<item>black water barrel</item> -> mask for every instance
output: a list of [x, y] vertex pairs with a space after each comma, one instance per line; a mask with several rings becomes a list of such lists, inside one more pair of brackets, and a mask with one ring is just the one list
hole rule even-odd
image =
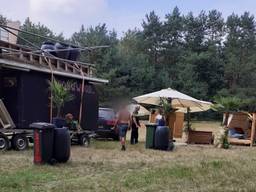
[[42, 50], [51, 54], [52, 55], [56, 56], [55, 47], [55, 43], [51, 42], [43, 42], [43, 44], [41, 46], [41, 50]]
[[169, 146], [169, 127], [165, 126], [157, 126], [155, 133], [155, 149], [166, 150], [168, 150]]
[[73, 61], [77, 61], [79, 59], [80, 55], [80, 49], [79, 51], [78, 47], [73, 46], [69, 46], [70, 51], [69, 49], [69, 55], [68, 59]]
[[[65, 44], [61, 43], [57, 43], [55, 44], [56, 56], [63, 59], [68, 59], [70, 51], [68, 50], [69, 46]], [[65, 51], [61, 51], [63, 50], [65, 49]]]
[[55, 117], [52, 119], [52, 123], [58, 128], [66, 127], [66, 123], [67, 124], [65, 119], [63, 118]]
[[53, 153], [53, 157], [56, 161], [60, 163], [64, 163], [68, 161], [70, 157], [70, 151], [71, 143], [70, 134], [68, 128], [55, 128], [54, 131], [54, 138]]

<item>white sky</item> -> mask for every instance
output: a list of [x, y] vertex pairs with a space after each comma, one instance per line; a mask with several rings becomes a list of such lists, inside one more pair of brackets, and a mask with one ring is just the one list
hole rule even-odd
[[202, 10], [209, 10], [216, 9], [222, 12], [224, 17], [231, 14], [233, 12], [240, 14], [245, 11], [249, 11], [253, 14], [256, 14], [256, 0], [0, 0], [0, 13], [6, 17], [13, 20], [19, 20], [23, 23], [26, 17], [30, 17], [33, 22], [39, 22], [44, 24], [57, 33], [63, 32], [66, 37], [69, 37], [74, 32], [79, 30], [82, 24], [84, 24], [86, 28], [92, 25], [94, 26], [100, 23], [106, 23], [109, 30], [115, 29], [120, 37], [127, 29], [138, 27], [140, 29], [142, 20], [146, 14], [153, 10], [163, 19], [165, 14], [168, 13], [177, 5], [183, 14], [191, 11], [197, 14]]

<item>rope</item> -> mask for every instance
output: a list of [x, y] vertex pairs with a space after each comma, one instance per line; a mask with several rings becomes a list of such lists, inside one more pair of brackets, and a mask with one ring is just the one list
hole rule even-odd
[[[52, 123], [53, 111], [53, 98], [52, 89], [50, 92], [50, 123]], [[49, 65], [51, 73], [51, 82], [52, 84], [54, 80], [54, 76], [52, 67], [51, 62], [50, 63], [48, 59], [47, 61], [47, 59], [45, 56], [43, 57], [48, 65]]]
[[[7, 29], [9, 29], [17, 31], [21, 33], [25, 33], [26, 34], [31, 35], [45, 39], [50, 40], [54, 42], [56, 42], [67, 45], [71, 46], [76, 47], [75, 49], [83, 51], [86, 50], [91, 50], [101, 48], [107, 48], [111, 46], [106, 45], [100, 46], [84, 47], [80, 47], [79, 45], [75, 45], [70, 43], [65, 42], [49, 37], [38, 34], [23, 30], [8, 26], [1, 24], [0, 23], [0, 28], [2, 28], [6, 30], [8, 30], [9, 33], [14, 33], [11, 31]], [[24, 40], [25, 39], [19, 36], [19, 38], [20, 38], [25, 41], [28, 43], [27, 40]], [[14, 34], [12, 34], [16, 36], [18, 35]]]
[[81, 96], [80, 105], [79, 118], [79, 122], [81, 125], [82, 116], [83, 106], [84, 92], [85, 78], [84, 80], [85, 75], [84, 77], [84, 71], [83, 73], [82, 68], [80, 68], [80, 70], [82, 77], [82, 81]]

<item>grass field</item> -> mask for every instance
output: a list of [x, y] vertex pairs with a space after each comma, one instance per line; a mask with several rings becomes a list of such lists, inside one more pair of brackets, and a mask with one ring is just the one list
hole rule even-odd
[[[256, 175], [256, 148], [232, 146], [230, 150], [216, 149], [211, 146], [194, 145], [184, 146], [177, 146], [174, 151], [170, 152], [151, 150], [145, 150], [143, 142], [135, 146], [129, 146], [126, 152], [121, 151], [118, 142], [108, 141], [93, 141], [90, 148], [84, 148], [77, 146], [72, 146], [72, 155], [70, 161], [66, 164], [61, 164], [54, 166], [39, 166], [33, 165], [33, 153], [32, 149], [23, 152], [9, 151], [0, 154], [0, 192], [22, 191], [27, 192], [32, 191], [49, 192], [98, 191], [166, 191], [185, 192], [203, 191], [207, 192], [222, 191], [255, 191], [256, 187], [255, 177]], [[199, 127], [204, 125], [198, 124]], [[206, 127], [209, 123], [205, 123]], [[216, 129], [216, 127], [211, 128]]]

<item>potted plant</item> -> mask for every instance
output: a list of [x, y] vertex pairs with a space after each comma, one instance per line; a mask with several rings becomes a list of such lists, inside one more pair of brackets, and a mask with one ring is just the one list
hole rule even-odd
[[172, 102], [171, 98], [160, 98], [160, 105], [162, 108], [164, 115], [165, 122], [165, 126], [170, 130], [170, 136], [169, 134], [170, 141], [169, 150], [172, 150], [174, 146], [173, 143], [173, 131], [171, 127], [170, 126], [170, 117], [176, 110], [176, 109], [172, 107], [171, 102]]
[[[74, 98], [74, 97], [64, 85], [54, 79], [51, 83], [49, 80], [49, 90], [51, 91], [52, 97], [52, 101], [53, 107], [57, 110], [56, 117], [53, 118], [53, 122], [52, 123], [56, 125], [58, 127], [62, 127], [63, 121], [65, 121], [63, 117], [62, 119], [62, 110], [66, 103], [73, 100]], [[69, 83], [71, 82], [66, 82]]]
[[185, 143], [188, 143], [189, 133], [190, 129], [191, 131], [191, 125], [192, 127], [191, 122], [190, 109], [188, 106], [187, 111], [187, 116], [186, 114], [187, 119], [185, 120], [187, 120], [185, 126], [183, 127], [183, 131], [182, 138]]

